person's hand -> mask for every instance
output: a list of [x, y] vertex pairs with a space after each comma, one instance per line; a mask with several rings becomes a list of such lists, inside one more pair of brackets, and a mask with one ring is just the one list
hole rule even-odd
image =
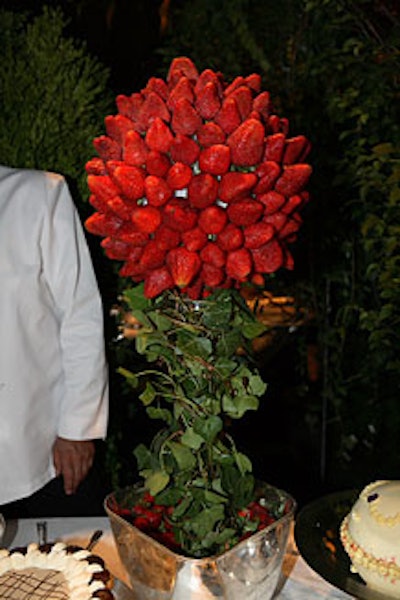
[[66, 494], [70, 495], [75, 493], [81, 481], [85, 478], [93, 463], [95, 448], [93, 441], [76, 441], [63, 438], [57, 437], [53, 446], [53, 456], [54, 464], [57, 476], [62, 475], [64, 482], [64, 489]]

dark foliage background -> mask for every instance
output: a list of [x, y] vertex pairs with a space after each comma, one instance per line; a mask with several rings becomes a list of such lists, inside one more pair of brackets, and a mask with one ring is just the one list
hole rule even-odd
[[[300, 306], [305, 307], [314, 318], [291, 332], [281, 329], [259, 358], [265, 378], [270, 384], [260, 413], [245, 420], [240, 436], [260, 475], [296, 494], [301, 502], [331, 489], [359, 486], [375, 478], [398, 478], [400, 466], [399, 347], [400, 303], [400, 133], [399, 104], [400, 28], [398, 3], [390, 0], [285, 0], [273, 3], [256, 0], [137, 0], [133, 2], [113, 0], [59, 0], [55, 2], [69, 19], [61, 33], [56, 17], [43, 31], [32, 18], [43, 13], [41, 3], [24, 0], [5, 3], [13, 14], [1, 19], [1, 42], [6, 51], [1, 62], [0, 156], [3, 162], [59, 170], [71, 179], [83, 215], [87, 210], [83, 165], [91, 151], [91, 138], [103, 132], [103, 117], [114, 110], [110, 97], [139, 90], [150, 75], [165, 76], [169, 61], [177, 55], [191, 56], [200, 70], [209, 67], [223, 72], [226, 78], [258, 71], [272, 96], [277, 112], [290, 119], [292, 134], [303, 133], [312, 141], [312, 200], [304, 212], [304, 225], [294, 249], [296, 268], [293, 273], [282, 273], [270, 286], [274, 293], [293, 294]], [[127, 480], [134, 471], [126, 451], [148, 435], [134, 404], [126, 403], [124, 385], [112, 376], [112, 415], [107, 461], [115, 483]], [[118, 292], [114, 269], [95, 255], [107, 312]], [[106, 313], [111, 372], [117, 362], [137, 359], [129, 348], [112, 342], [116, 330]], [[86, 46], [78, 68], [73, 68], [62, 35]], [[24, 46], [28, 29], [33, 37], [32, 55]], [[29, 17], [21, 22], [21, 12], [27, 10]], [[100, 62], [110, 70], [108, 80]]]

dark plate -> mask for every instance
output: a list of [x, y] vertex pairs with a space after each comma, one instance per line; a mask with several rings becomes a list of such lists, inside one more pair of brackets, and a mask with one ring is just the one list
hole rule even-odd
[[393, 600], [393, 598], [368, 588], [361, 578], [350, 571], [350, 561], [341, 543], [339, 535], [339, 528], [342, 520], [350, 510], [359, 495], [359, 490], [350, 490], [327, 495], [305, 506], [297, 515], [295, 526], [295, 540], [300, 554], [312, 569], [334, 586], [361, 600]]

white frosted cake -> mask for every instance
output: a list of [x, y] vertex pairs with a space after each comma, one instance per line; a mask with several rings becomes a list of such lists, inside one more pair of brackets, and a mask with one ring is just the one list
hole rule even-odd
[[0, 549], [0, 600], [91, 600], [95, 599], [112, 600], [114, 596], [108, 588], [111, 581], [111, 576], [105, 568], [102, 559], [81, 548], [74, 546], [69, 546], [63, 543], [47, 544], [42, 546], [32, 543], [28, 547], [12, 550]]
[[358, 573], [367, 584], [372, 588], [399, 599], [400, 595], [400, 481], [377, 481], [364, 488], [349, 514], [344, 519], [341, 525], [340, 536], [344, 547], [351, 560], [353, 571]]

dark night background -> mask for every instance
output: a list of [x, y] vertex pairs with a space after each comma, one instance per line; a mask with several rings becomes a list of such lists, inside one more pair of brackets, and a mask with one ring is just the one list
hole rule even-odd
[[[396, 2], [363, 1], [354, 3], [285, 0], [276, 7], [262, 1], [196, 0], [192, 2], [151, 0], [58, 0], [50, 5], [60, 7], [69, 20], [65, 34], [87, 44], [88, 52], [109, 69], [108, 91], [111, 97], [140, 90], [152, 74], [164, 77], [171, 58], [176, 55], [190, 55], [201, 69], [209, 67], [223, 71], [228, 77], [260, 71], [281, 112], [289, 117], [296, 133], [304, 133], [312, 140], [314, 175], [311, 184], [312, 200], [304, 215], [304, 227], [295, 248], [296, 271], [273, 283], [274, 293], [294, 295], [313, 317], [299, 327], [278, 329], [272, 342], [258, 356], [260, 368], [270, 388], [259, 411], [232, 425], [235, 435], [253, 461], [257, 475], [292, 492], [301, 505], [328, 491], [361, 486], [376, 478], [399, 478], [400, 435], [399, 382], [400, 221], [399, 160], [399, 10]], [[133, 464], [123, 458], [142, 438], [151, 435], [139, 410], [120, 405], [125, 389], [112, 374], [111, 421], [107, 468], [118, 471], [122, 481]], [[116, 333], [108, 313], [118, 293], [114, 270], [100, 254], [97, 239], [90, 242], [103, 295], [111, 369], [119, 351], [111, 342]], [[28, 10], [30, 20], [41, 13], [44, 2], [5, 0], [2, 7], [16, 13]], [[84, 216], [89, 209], [84, 201], [79, 208]]]

